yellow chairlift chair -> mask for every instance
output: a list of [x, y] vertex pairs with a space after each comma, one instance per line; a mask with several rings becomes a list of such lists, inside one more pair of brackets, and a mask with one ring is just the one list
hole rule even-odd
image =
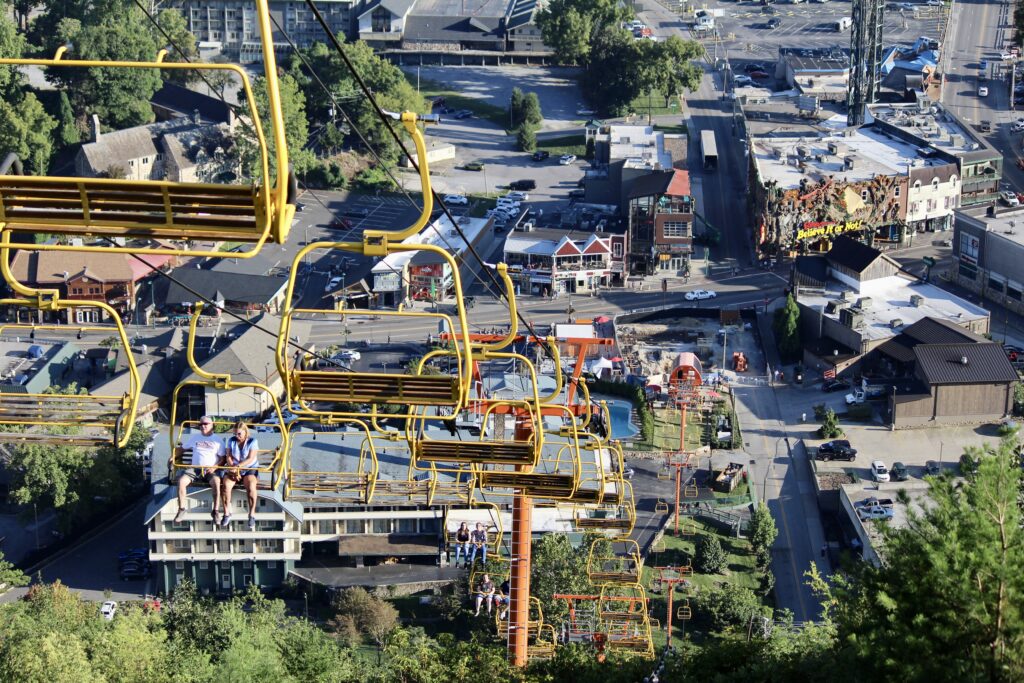
[[611, 541], [597, 539], [592, 543], [588, 556], [588, 575], [592, 583], [596, 586], [608, 584], [639, 585], [642, 567], [642, 559], [639, 547], [636, 541], [628, 539]]
[[[245, 258], [253, 256], [265, 242], [284, 244], [294, 217], [297, 188], [289, 167], [268, 0], [255, 0], [257, 33], [260, 37], [275, 161], [272, 173], [268, 148], [248, 73], [239, 65], [165, 62], [166, 50], [161, 50], [152, 61], [102, 61], [65, 58], [66, 47], [59, 48], [52, 59], [0, 59], [0, 65], [16, 67], [34, 66], [49, 69], [122, 69], [190, 71], [228, 71], [240, 81], [259, 152], [252, 185], [81, 177], [29, 176], [21, 174], [20, 164], [10, 156], [0, 166], [0, 230], [22, 233], [45, 233], [73, 237], [142, 238], [162, 241], [194, 243], [190, 246], [164, 244], [144, 247], [114, 245], [26, 244], [18, 248], [41, 250], [176, 254], [195, 256]], [[197, 247], [195, 243], [208, 241], [253, 243], [254, 249], [239, 252]]]

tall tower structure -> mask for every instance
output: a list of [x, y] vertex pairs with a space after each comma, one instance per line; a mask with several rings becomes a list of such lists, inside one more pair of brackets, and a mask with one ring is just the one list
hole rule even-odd
[[881, 61], [884, 0], [852, 0], [852, 21], [850, 63], [850, 80], [847, 99], [849, 127], [863, 125], [865, 118], [865, 106], [875, 100], [879, 82], [879, 65]]

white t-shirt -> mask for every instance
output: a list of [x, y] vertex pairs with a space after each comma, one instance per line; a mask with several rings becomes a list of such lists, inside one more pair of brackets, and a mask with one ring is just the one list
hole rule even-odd
[[224, 453], [224, 448], [222, 436], [214, 433], [206, 436], [199, 432], [193, 432], [182, 443], [184, 449], [191, 449], [192, 453], [191, 464], [196, 467], [215, 467], [219, 459]]

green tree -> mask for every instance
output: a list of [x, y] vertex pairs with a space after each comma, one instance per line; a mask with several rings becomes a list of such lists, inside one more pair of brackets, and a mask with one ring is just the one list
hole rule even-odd
[[[283, 124], [290, 162], [297, 172], [303, 172], [312, 165], [313, 157], [305, 148], [308, 140], [308, 122], [306, 116], [306, 99], [297, 82], [287, 73], [278, 78]], [[276, 177], [276, 145], [273, 139], [265, 77], [258, 77], [252, 85], [258, 113], [267, 147], [271, 177]], [[253, 178], [261, 178], [258, 142], [254, 128], [248, 118], [242, 121], [238, 143], [238, 151], [241, 161], [244, 175]], [[238, 96], [240, 101], [245, 101], [244, 90], [239, 90]]]
[[[26, 42], [23, 36], [19, 34], [15, 25], [8, 17], [0, 15], [0, 57], [7, 58], [17, 58], [22, 57], [26, 47]], [[22, 74], [13, 67], [3, 65], [0, 69], [0, 94], [7, 98], [19, 91], [24, 82]]]
[[[159, 71], [155, 69], [133, 69], [99, 67], [82, 69], [57, 68], [48, 70], [47, 78], [69, 93], [75, 110], [96, 114], [105, 125], [118, 129], [149, 123], [155, 119], [149, 101], [162, 84]], [[98, 23], [83, 23], [80, 31], [74, 37], [75, 58], [108, 61], [153, 61], [157, 52], [157, 44], [153, 37], [151, 25], [139, 9], [133, 5], [124, 5], [116, 9], [116, 16], [107, 16], [107, 21], [99, 21], [105, 16], [103, 8], [89, 13], [89, 21]]]
[[778, 531], [773, 518], [766, 504], [762, 501], [756, 507], [751, 515], [750, 530], [750, 536], [751, 544], [758, 556], [758, 565], [766, 568], [770, 557], [770, 549], [778, 535]]
[[621, 115], [626, 112], [630, 103], [649, 85], [650, 79], [646, 74], [650, 67], [642, 58], [641, 44], [651, 41], [636, 41], [628, 32], [612, 27], [606, 27], [594, 36], [590, 61], [581, 79], [580, 84], [586, 99], [611, 115]]
[[59, 99], [58, 130], [57, 138], [62, 146], [66, 146], [76, 144], [81, 141], [81, 132], [75, 119], [74, 112], [66, 92], [61, 91]]
[[[189, 31], [184, 16], [181, 11], [170, 9], [163, 9], [157, 17], [157, 23], [163, 31], [155, 31], [158, 44], [167, 46], [168, 52], [165, 62], [197, 62], [199, 56], [196, 37]], [[190, 70], [166, 70], [161, 72], [162, 76], [165, 80], [183, 85], [200, 80], [198, 72]]]
[[720, 631], [730, 626], [747, 626], [751, 617], [760, 615], [764, 612], [760, 598], [748, 588], [725, 583], [710, 587], [704, 587], [695, 595], [695, 605], [697, 610], [709, 618], [713, 629]]
[[997, 447], [986, 447], [975, 477], [963, 484], [944, 477], [930, 479], [927, 503], [907, 507], [906, 526], [886, 525], [878, 528], [883, 537], [880, 565], [863, 564], [852, 567], [850, 577], [834, 576], [829, 584], [819, 580], [813, 584], [822, 596], [828, 618], [835, 622], [842, 654], [858, 667], [863, 680], [905, 680], [910, 681], [955, 680], [1018, 681], [1024, 678], [1024, 574], [1019, 571], [1024, 559], [1024, 533], [1018, 499], [1022, 476], [1016, 453], [1017, 443], [1007, 438]]
[[28, 576], [17, 567], [4, 559], [4, 555], [0, 551], [0, 585], [5, 585], [8, 587], [24, 586], [28, 584], [29, 580]]
[[599, 49], [594, 40], [598, 33], [610, 29], [632, 38], [619, 24], [632, 16], [632, 10], [624, 3], [620, 3], [615, 0], [551, 0], [536, 14], [535, 21], [541, 32], [545, 44], [551, 47], [555, 55], [555, 61], [561, 64], [587, 66], [593, 54], [597, 54]]
[[[546, 534], [532, 544], [531, 581], [531, 596], [539, 599], [546, 620], [557, 623], [567, 614], [567, 607], [564, 600], [556, 600], [551, 596], [556, 593], [572, 593], [585, 594], [592, 590], [587, 571], [587, 560], [591, 543], [600, 538], [588, 534], [578, 547], [573, 547], [567, 536], [560, 534]], [[609, 547], [605, 541], [596, 554], [606, 553]]]
[[523, 112], [524, 92], [519, 88], [514, 86], [510, 100], [510, 124], [513, 129], [517, 129], [520, 125], [523, 119]]
[[828, 439], [837, 438], [843, 434], [843, 430], [839, 427], [837, 414], [831, 407], [826, 408], [821, 419], [821, 426], [818, 430], [819, 438]]
[[333, 602], [333, 606], [336, 612], [336, 618], [349, 617], [361, 634], [369, 638], [379, 647], [383, 646], [388, 635], [397, 625], [398, 614], [396, 609], [389, 603], [374, 596], [361, 587], [346, 588], [338, 594]]
[[799, 326], [800, 311], [792, 294], [787, 294], [786, 302], [783, 308], [779, 309], [775, 312], [773, 325], [777, 347], [784, 360], [793, 360], [798, 358], [801, 351], [801, 344]]
[[727, 557], [716, 535], [712, 533], [704, 533], [697, 539], [694, 564], [697, 571], [706, 574], [715, 574], [720, 573], [727, 567]]
[[47, 172], [53, 149], [53, 132], [57, 125], [56, 121], [48, 115], [40, 102], [33, 93], [19, 91], [5, 98], [0, 98], [0, 149], [16, 153], [26, 167], [26, 172], [41, 176]]
[[522, 151], [531, 152], [535, 150], [537, 145], [536, 133], [534, 127], [524, 121], [517, 129], [517, 144]]
[[536, 127], [542, 123], [543, 119], [539, 98], [535, 93], [531, 92], [526, 94], [523, 99], [521, 121], [529, 125]]
[[665, 107], [669, 104], [671, 98], [681, 96], [684, 89], [694, 93], [699, 86], [704, 71], [694, 62], [702, 57], [703, 47], [695, 41], [684, 40], [674, 35], [661, 42], [642, 41], [646, 46], [647, 53], [645, 61], [650, 64], [647, 85], [661, 92], [665, 100]]
[[29, 24], [29, 16], [32, 11], [42, 3], [37, 0], [13, 0], [12, 7], [17, 27], [20, 33], [24, 34], [28, 30]]

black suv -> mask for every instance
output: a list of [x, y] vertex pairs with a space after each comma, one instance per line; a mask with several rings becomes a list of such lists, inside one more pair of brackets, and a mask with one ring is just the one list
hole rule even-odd
[[526, 180], [517, 180], [510, 183], [509, 188], [515, 191], [528, 191], [536, 189], [536, 182], [530, 178]]
[[837, 459], [843, 459], [854, 462], [857, 451], [852, 448], [848, 440], [834, 440], [823, 444], [818, 447], [816, 459], [826, 461]]
[[550, 157], [550, 153], [547, 151], [540, 150], [542, 151], [537, 151], [533, 153], [532, 158], [535, 161], [544, 161]]

